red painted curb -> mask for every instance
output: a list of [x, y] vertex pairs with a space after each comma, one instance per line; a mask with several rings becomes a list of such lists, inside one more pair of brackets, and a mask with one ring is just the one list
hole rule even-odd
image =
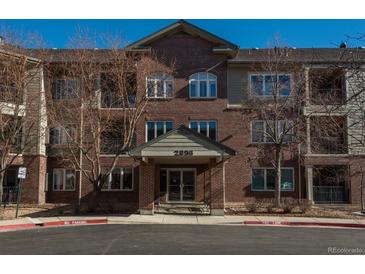
[[51, 226], [56, 226], [71, 225], [75, 225], [94, 224], [107, 224], [107, 219], [91, 219], [87, 220], [74, 220], [64, 221], [60, 221], [44, 222], [42, 226], [46, 227]]
[[316, 222], [300, 222], [280, 221], [244, 221], [243, 224], [248, 225], [276, 225], [297, 226], [317, 226], [334, 227], [338, 227], [359, 228], [365, 228], [365, 224], [345, 223], [332, 223], [322, 222], [324, 223]]
[[43, 227], [60, 226], [67, 225], [67, 226], [72, 225], [76, 225], [97, 224], [107, 224], [107, 219], [90, 219], [88, 220], [77, 220], [61, 221], [57, 221], [45, 222], [37, 225], [32, 223], [28, 224], [20, 224], [10, 225], [0, 226], [0, 231], [15, 230], [27, 229], [31, 229], [37, 227]]
[[0, 226], [0, 231], [8, 230], [12, 230], [25, 229], [34, 228], [36, 225], [32, 223], [28, 223], [30, 224], [20, 224], [8, 225]]

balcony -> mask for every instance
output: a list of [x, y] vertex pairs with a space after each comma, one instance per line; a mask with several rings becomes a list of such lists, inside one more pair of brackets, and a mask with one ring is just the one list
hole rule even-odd
[[23, 93], [14, 87], [10, 87], [6, 86], [0, 84], [0, 102], [3, 102], [15, 104], [22, 104], [23, 100]]
[[320, 204], [341, 204], [348, 203], [348, 193], [346, 190], [345, 186], [313, 186], [313, 199], [315, 203]]
[[316, 142], [312, 142], [312, 153], [319, 154], [345, 154], [348, 152], [347, 145], [345, 144], [343, 139], [338, 137], [320, 137]]
[[100, 103], [101, 108], [124, 108], [126, 107], [131, 108], [135, 108], [136, 106], [136, 95], [128, 95], [127, 98], [127, 102], [123, 102], [123, 100], [115, 95], [115, 93], [111, 92], [102, 92], [101, 97], [101, 105]]
[[342, 105], [346, 102], [345, 101], [343, 94], [343, 90], [339, 88], [319, 88], [315, 89], [312, 89], [311, 93], [310, 102], [311, 104], [316, 105]]

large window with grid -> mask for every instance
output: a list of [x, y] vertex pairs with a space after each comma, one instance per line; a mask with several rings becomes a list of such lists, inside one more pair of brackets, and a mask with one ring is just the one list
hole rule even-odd
[[192, 98], [216, 98], [217, 96], [217, 77], [213, 74], [206, 72], [200, 72], [194, 74], [189, 77], [189, 97]]
[[77, 98], [77, 94], [80, 87], [80, 83], [78, 79], [74, 79], [68, 78], [70, 79], [55, 79], [53, 80], [51, 85], [52, 97], [54, 100], [68, 99], [72, 99]]
[[[251, 123], [251, 143], [273, 143], [274, 132], [275, 128], [274, 121], [254, 120]], [[292, 121], [288, 120], [279, 120], [278, 123], [278, 128], [277, 133], [279, 134], [277, 138], [283, 138], [283, 142], [287, 143], [291, 141], [293, 136], [293, 128]]]
[[189, 128], [194, 130], [214, 140], [217, 140], [217, 122], [213, 120], [199, 120], [201, 121], [195, 120], [193, 120], [189, 122]]
[[114, 168], [112, 172], [107, 176], [106, 182], [104, 182], [102, 189], [104, 191], [132, 191], [133, 189], [133, 168]]
[[146, 124], [146, 141], [149, 141], [159, 136], [164, 134], [173, 129], [173, 122], [171, 121], [148, 121]]
[[150, 98], [172, 98], [173, 96], [173, 77], [169, 75], [163, 74], [158, 74], [153, 76], [147, 77], [147, 96]]
[[55, 168], [57, 169], [53, 169], [53, 190], [56, 191], [74, 191], [75, 189], [75, 180], [76, 182], [75, 174], [75, 170], [73, 169]]
[[289, 96], [291, 91], [291, 74], [250, 74], [250, 82], [251, 94], [257, 96], [272, 96], [276, 91], [278, 96]]
[[68, 125], [64, 127], [54, 127], [50, 128], [49, 133], [50, 144], [54, 145], [61, 144], [66, 144], [69, 142], [75, 141], [76, 135], [76, 125]]
[[[275, 170], [272, 168], [254, 168], [252, 170], [251, 189], [254, 191], [275, 191]], [[281, 191], [294, 191], [294, 168], [281, 168]]]

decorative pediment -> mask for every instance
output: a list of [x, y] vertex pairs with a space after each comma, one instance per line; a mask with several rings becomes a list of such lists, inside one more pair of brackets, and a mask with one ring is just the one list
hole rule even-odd
[[182, 125], [178, 128], [171, 131], [137, 147], [129, 152], [130, 155], [134, 157], [184, 157], [188, 158], [195, 157], [225, 157], [235, 155], [236, 151], [197, 132]]
[[165, 37], [179, 32], [183, 32], [195, 36], [197, 36], [205, 40], [210, 42], [214, 45], [213, 52], [227, 54], [233, 56], [238, 52], [238, 46], [224, 39], [217, 36], [194, 25], [184, 20], [180, 20], [176, 22], [133, 43], [126, 47], [127, 50], [138, 50], [142, 51], [147, 50], [150, 48], [151, 43]]

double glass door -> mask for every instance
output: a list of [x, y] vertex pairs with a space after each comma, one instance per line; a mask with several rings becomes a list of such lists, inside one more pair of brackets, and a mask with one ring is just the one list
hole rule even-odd
[[196, 174], [195, 169], [167, 169], [167, 179], [168, 197], [168, 201], [195, 201], [195, 180]]

